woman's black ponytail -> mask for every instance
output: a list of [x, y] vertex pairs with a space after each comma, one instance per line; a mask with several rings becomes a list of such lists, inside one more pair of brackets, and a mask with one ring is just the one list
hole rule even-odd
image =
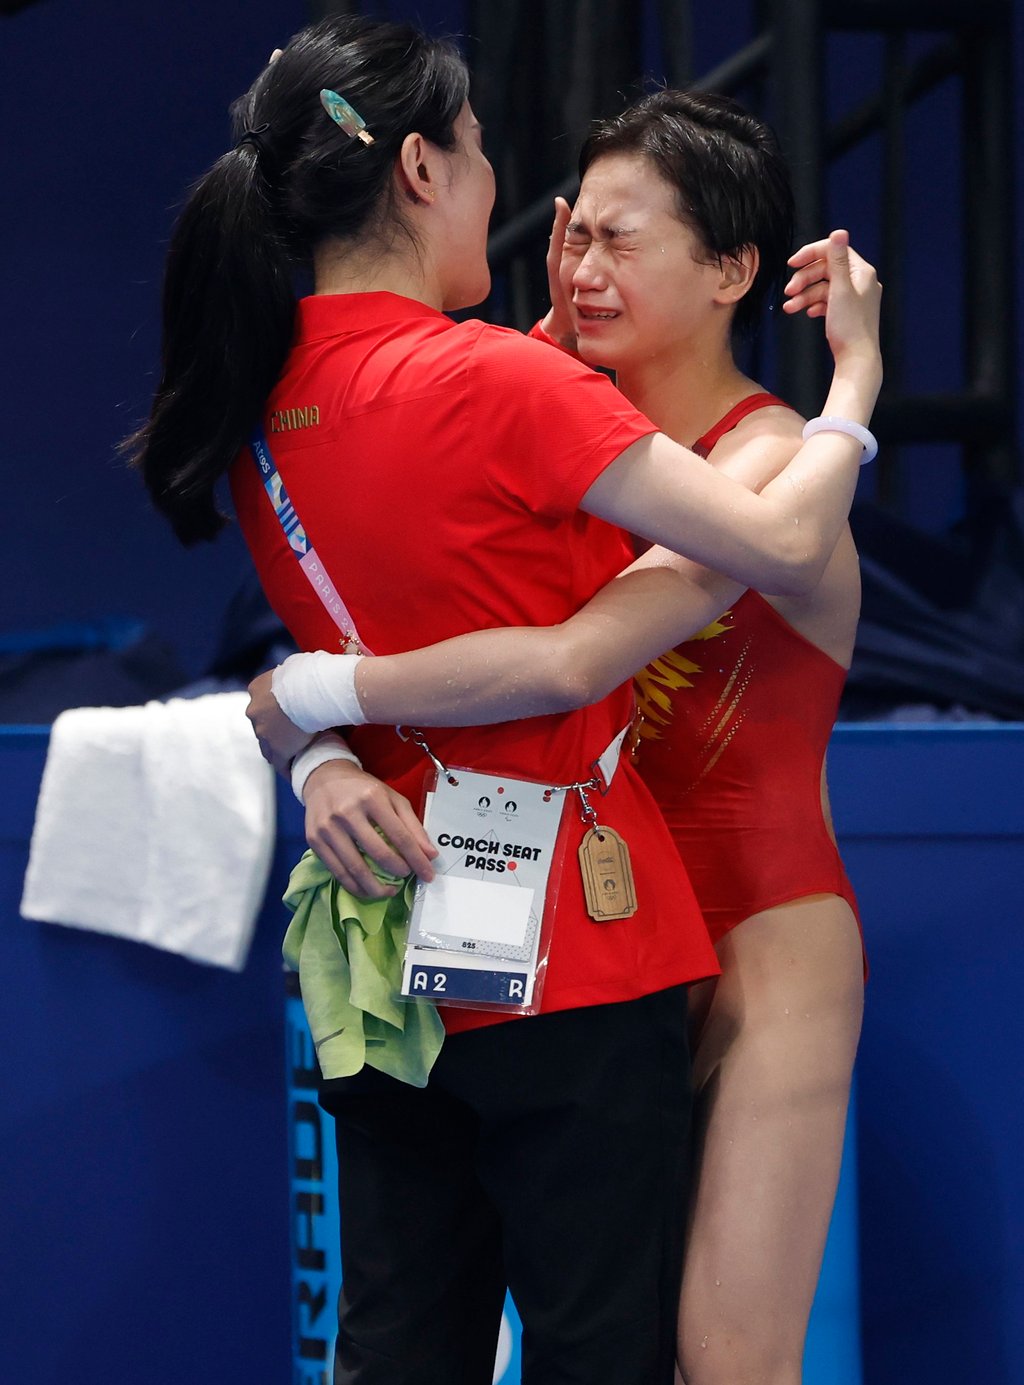
[[195, 186], [176, 227], [169, 250], [164, 280], [162, 374], [148, 423], [128, 443], [155, 505], [168, 519], [183, 544], [214, 538], [226, 521], [216, 506], [214, 487], [259, 418], [262, 405], [280, 373], [290, 345], [295, 307], [291, 262], [273, 222], [262, 151], [249, 142], [222, 156]]
[[[345, 241], [402, 227], [401, 212], [390, 197], [393, 162], [406, 134], [416, 129], [444, 149], [455, 147], [454, 123], [468, 94], [468, 75], [458, 51], [404, 26], [351, 18], [329, 19], [297, 35], [233, 109], [237, 143], [194, 186], [173, 233], [165, 271], [161, 376], [149, 419], [123, 446], [142, 474], [153, 501], [185, 545], [215, 537], [226, 521], [216, 505], [215, 487], [249, 437], [286, 360], [292, 338], [295, 309], [294, 272], [310, 265], [315, 247], [331, 236]], [[340, 131], [320, 108], [319, 93], [323, 87], [342, 92], [366, 120], [375, 140], [369, 148]]]

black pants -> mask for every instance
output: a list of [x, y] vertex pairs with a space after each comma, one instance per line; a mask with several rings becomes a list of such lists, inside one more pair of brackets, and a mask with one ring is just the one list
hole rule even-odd
[[413, 1089], [372, 1070], [324, 1084], [320, 1100], [337, 1122], [343, 1274], [334, 1385], [490, 1385], [504, 1288], [508, 1284], [523, 1322], [523, 1385], [671, 1385], [685, 1215], [690, 1098], [685, 988], [677, 987], [638, 1000], [523, 1019], [447, 1038], [427, 1088]]

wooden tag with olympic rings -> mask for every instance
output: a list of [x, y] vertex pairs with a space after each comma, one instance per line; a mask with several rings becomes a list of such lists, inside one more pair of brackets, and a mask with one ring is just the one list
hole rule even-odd
[[611, 828], [595, 825], [587, 831], [579, 848], [579, 860], [588, 913], [594, 921], [603, 922], [631, 917], [637, 910], [635, 887], [628, 846], [621, 836]]

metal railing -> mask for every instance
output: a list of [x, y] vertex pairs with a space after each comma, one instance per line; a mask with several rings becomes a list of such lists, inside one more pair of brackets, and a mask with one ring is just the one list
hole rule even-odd
[[[1020, 480], [1016, 452], [1014, 262], [1010, 171], [1013, 167], [1011, 0], [823, 0], [763, 0], [757, 9], [761, 32], [727, 60], [693, 81], [686, 70], [692, 50], [687, 3], [659, 5], [667, 79], [679, 85], [741, 95], [749, 106], [772, 119], [793, 171], [798, 239], [820, 235], [824, 226], [828, 165], [873, 136], [881, 135], [882, 216], [879, 272], [885, 286], [883, 340], [886, 357], [886, 384], [876, 412], [876, 431], [887, 446], [879, 473], [880, 498], [895, 504], [899, 494], [900, 444], [959, 443], [969, 490], [981, 495], [1008, 488]], [[957, 81], [961, 85], [960, 211], [964, 251], [961, 281], [947, 291], [962, 294], [964, 385], [960, 390], [912, 393], [904, 389], [905, 269], [909, 252], [905, 198], [907, 159], [906, 121], [911, 108], [940, 84]], [[875, 92], [828, 125], [825, 115], [826, 44], [838, 32], [875, 34], [883, 41]], [[784, 349], [778, 352], [778, 390], [807, 412], [820, 406], [827, 366], [818, 323], [786, 321]], [[488, 248], [493, 271], [500, 276], [521, 257], [542, 260], [554, 195], [572, 199], [579, 187], [574, 172], [493, 232]], [[682, 36], [673, 44], [668, 26], [676, 21]], [[908, 58], [909, 38], [922, 51]]]

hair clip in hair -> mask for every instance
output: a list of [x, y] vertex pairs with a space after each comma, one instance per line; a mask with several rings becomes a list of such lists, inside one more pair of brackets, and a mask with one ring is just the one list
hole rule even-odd
[[340, 95], [328, 89], [320, 91], [321, 104], [328, 115], [348, 136], [360, 139], [367, 147], [375, 142], [366, 129], [366, 123], [350, 104]]

